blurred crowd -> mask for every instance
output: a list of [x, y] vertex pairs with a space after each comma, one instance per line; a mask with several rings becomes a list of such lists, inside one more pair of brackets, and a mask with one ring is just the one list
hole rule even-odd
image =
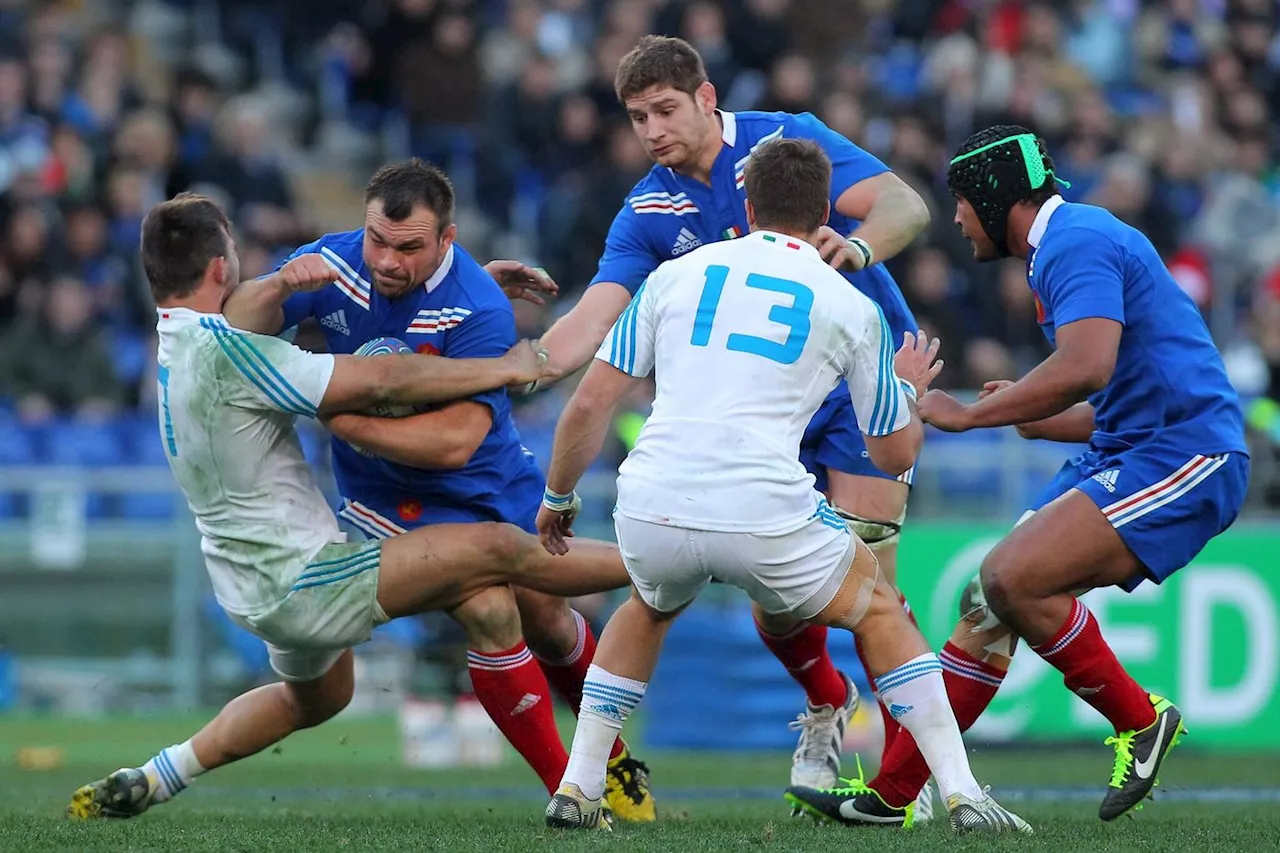
[[544, 313], [521, 305], [521, 323], [534, 333], [572, 302], [592, 275], [613, 213], [649, 164], [612, 92], [617, 60], [646, 32], [681, 35], [700, 49], [724, 109], [809, 111], [884, 160], [919, 191], [934, 212], [930, 230], [890, 265], [923, 325], [942, 336], [946, 387], [972, 388], [989, 379], [1017, 376], [1046, 354], [1020, 261], [977, 266], [954, 225], [943, 175], [951, 152], [975, 128], [1000, 121], [1027, 125], [1048, 139], [1069, 199], [1101, 204], [1149, 235], [1179, 282], [1203, 309], [1242, 392], [1272, 406], [1250, 411], [1259, 434], [1280, 430], [1280, 181], [1275, 170], [1280, 83], [1280, 4], [1266, 0], [578, 0], [174, 0], [28, 2], [0, 0], [0, 393], [27, 422], [72, 413], [89, 419], [152, 402], [152, 313], [134, 251], [141, 217], [150, 205], [182, 189], [206, 190], [225, 202], [238, 228], [245, 275], [263, 273], [322, 226], [315, 209], [299, 201], [299, 187], [321, 175], [345, 174], [355, 195], [371, 168], [388, 159], [420, 154], [445, 166], [458, 186], [462, 243], [479, 256], [516, 255], [548, 267], [566, 294]]

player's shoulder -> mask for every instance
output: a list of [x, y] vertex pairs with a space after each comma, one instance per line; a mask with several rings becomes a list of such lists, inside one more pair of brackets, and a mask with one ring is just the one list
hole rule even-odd
[[501, 287], [474, 257], [455, 242], [452, 247], [451, 265], [437, 294], [453, 307], [462, 308], [474, 313], [495, 311], [508, 314], [513, 313], [510, 301]]
[[1082, 203], [1062, 202], [1052, 214], [1045, 228], [1045, 234], [1041, 246], [1047, 255], [1069, 254], [1077, 251], [1083, 245], [1089, 245], [1096, 252], [1101, 245], [1110, 244], [1121, 247], [1130, 245], [1135, 237], [1141, 237], [1141, 233], [1103, 207]]
[[618, 218], [638, 226], [660, 224], [668, 219], [660, 214], [680, 216], [699, 212], [697, 206], [681, 188], [669, 169], [655, 164], [646, 175], [637, 182], [626, 196]]
[[364, 228], [348, 231], [326, 233], [315, 240], [296, 249], [293, 255], [316, 253], [324, 255], [335, 255], [349, 265], [355, 266], [362, 262], [362, 252]]
[[751, 111], [738, 112], [733, 114], [736, 127], [736, 146], [748, 145], [752, 147], [782, 136], [803, 138], [814, 129], [825, 126], [813, 113], [794, 113], [779, 111]]

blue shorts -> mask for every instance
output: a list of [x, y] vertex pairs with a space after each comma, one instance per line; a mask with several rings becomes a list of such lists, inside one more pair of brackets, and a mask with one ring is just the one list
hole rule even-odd
[[862, 433], [857, 422], [847, 384], [843, 380], [826, 399], [805, 430], [800, 447], [800, 462], [816, 477], [815, 489], [825, 493], [829, 487], [827, 470], [832, 469], [851, 474], [901, 481], [909, 485], [913, 482], [914, 468], [898, 476], [888, 474], [876, 467], [869, 457]]
[[1190, 562], [1212, 538], [1227, 528], [1235, 519], [1244, 500], [1248, 485], [1249, 459], [1245, 453], [1233, 452], [1208, 456], [1165, 445], [1147, 445], [1116, 453], [1091, 450], [1066, 463], [1030, 509], [1037, 510], [1074, 488], [1084, 493], [1098, 506], [1124, 542], [1145, 567], [1143, 573], [1120, 585], [1129, 592], [1147, 579], [1159, 583]]
[[501, 494], [481, 496], [470, 504], [431, 504], [410, 496], [363, 496], [363, 500], [343, 497], [337, 515], [369, 537], [381, 539], [430, 525], [453, 523], [505, 522], [514, 524], [527, 532], [536, 534], [536, 516], [541, 503], [545, 483], [537, 469], [531, 469], [531, 473], [517, 478]]

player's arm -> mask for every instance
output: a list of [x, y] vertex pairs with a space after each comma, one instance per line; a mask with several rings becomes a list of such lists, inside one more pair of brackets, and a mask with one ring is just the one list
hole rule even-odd
[[836, 211], [861, 223], [851, 235], [839, 235], [832, 231], [829, 239], [818, 246], [823, 257], [839, 268], [856, 271], [872, 264], [890, 259], [907, 247], [929, 225], [930, 215], [928, 207], [920, 195], [897, 176], [880, 160], [829, 128], [814, 116], [806, 113], [795, 117], [795, 134], [812, 139], [822, 145], [832, 163], [832, 204]]
[[[923, 427], [916, 410], [915, 399], [941, 368], [941, 364], [933, 365], [938, 345], [912, 335], [895, 357], [893, 336], [881, 311], [867, 300], [870, 310], [865, 311], [863, 327], [854, 339], [856, 344], [845, 374], [855, 412], [871, 462], [884, 472], [895, 476], [904, 473], [915, 464], [923, 442]], [[915, 383], [899, 378], [894, 361], [922, 363], [910, 372]]]
[[530, 382], [549, 374], [544, 354], [524, 340], [498, 358], [458, 359], [416, 354], [388, 355], [374, 358], [310, 353], [278, 338], [219, 329], [213, 333], [221, 352], [227, 403], [262, 410], [276, 410], [309, 417], [337, 412], [363, 409], [375, 405], [410, 405], [456, 400], [513, 383]]
[[352, 413], [337, 413], [325, 419], [326, 426], [334, 435], [375, 455], [403, 465], [428, 469], [460, 469], [466, 466], [492, 427], [492, 412], [489, 406], [466, 399], [448, 404], [437, 410], [401, 418], [385, 418]]
[[931, 391], [920, 400], [920, 412], [925, 421], [949, 432], [976, 428], [1022, 424], [1047, 419], [1060, 414], [1108, 385], [1114, 371], [1124, 326], [1123, 267], [1117, 248], [1104, 237], [1096, 238], [1087, 246], [1065, 246], [1053, 256], [1043, 259], [1039, 280], [1046, 288], [1043, 295], [1055, 324], [1056, 351], [1024, 377], [1003, 390], [965, 406], [941, 391]]
[[324, 257], [314, 252], [294, 255], [274, 273], [241, 283], [232, 291], [223, 307], [222, 313], [232, 327], [265, 335], [275, 335], [286, 327], [286, 301], [290, 302], [289, 314], [293, 319], [292, 326], [301, 318], [310, 314], [310, 298], [314, 291], [334, 281], [338, 274]]
[[[470, 400], [459, 401], [438, 410], [401, 419], [391, 419], [349, 414], [336, 416], [330, 423], [330, 430], [342, 438], [387, 459], [416, 467], [458, 469], [466, 466], [492, 428], [494, 411], [505, 402], [505, 390], [485, 390]], [[513, 311], [505, 303], [498, 307], [488, 307], [471, 313], [455, 328], [446, 333], [441, 356], [452, 359], [488, 359], [502, 356], [517, 338]]]
[[1088, 401], [1078, 403], [1065, 411], [1049, 418], [1017, 425], [1017, 431], [1024, 438], [1070, 443], [1088, 443], [1095, 429], [1094, 408]]
[[588, 363], [646, 278], [663, 260], [650, 249], [643, 229], [641, 215], [637, 213], [625, 202], [611, 225], [596, 276], [576, 305], [553, 325], [538, 343], [548, 351], [551, 365], [563, 375], [572, 373]]
[[574, 488], [602, 448], [619, 402], [653, 369], [656, 332], [651, 298], [646, 299], [643, 285], [615, 324], [620, 333], [607, 335], [594, 360], [563, 411], [557, 425], [543, 503], [537, 518], [537, 527], [544, 546], [554, 555], [568, 551], [563, 538], [573, 536], [570, 527], [580, 505]]
[[572, 373], [590, 361], [619, 316], [631, 301], [633, 295], [623, 286], [611, 281], [600, 281], [590, 285], [571, 310], [552, 325], [539, 341], [539, 345], [548, 351], [550, 362], [561, 375]]

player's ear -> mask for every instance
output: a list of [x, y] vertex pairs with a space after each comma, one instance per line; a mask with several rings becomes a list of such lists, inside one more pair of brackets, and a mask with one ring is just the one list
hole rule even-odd
[[218, 286], [223, 287], [228, 284], [227, 279], [230, 270], [230, 266], [227, 258], [220, 256], [212, 259], [206, 269], [205, 275], [207, 279], [211, 278]]
[[826, 203], [824, 212], [821, 223], [823, 226], [829, 223], [831, 211], [831, 205], [829, 199]]
[[717, 94], [713, 84], [709, 81], [705, 81], [695, 90], [694, 97], [695, 102], [703, 114], [709, 115], [717, 108]]
[[456, 238], [457, 231], [457, 227], [456, 223], [451, 223], [444, 231], [441, 236], [441, 244], [442, 248], [446, 249], [451, 246]]
[[753, 232], [756, 228], [756, 220], [753, 206], [751, 200], [748, 198], [744, 200], [746, 218], [749, 230]]

